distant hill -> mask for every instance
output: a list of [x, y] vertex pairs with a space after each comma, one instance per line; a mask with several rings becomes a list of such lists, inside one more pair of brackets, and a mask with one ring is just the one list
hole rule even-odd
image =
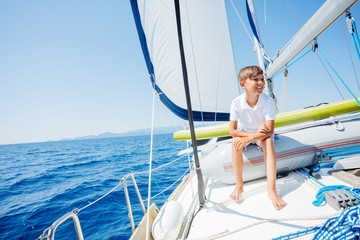
[[[97, 135], [91, 135], [79, 137], [62, 139], [61, 141], [70, 140], [80, 140], [89, 139], [108, 138], [122, 137], [131, 136], [135, 136], [150, 135], [151, 133], [151, 129], [141, 129], [139, 130], [131, 131], [120, 133], [116, 133], [108, 132]], [[173, 133], [177, 130], [173, 127], [157, 127], [159, 128], [154, 128], [154, 134], [168, 134]], [[183, 129], [180, 127], [178, 127], [178, 129]]]

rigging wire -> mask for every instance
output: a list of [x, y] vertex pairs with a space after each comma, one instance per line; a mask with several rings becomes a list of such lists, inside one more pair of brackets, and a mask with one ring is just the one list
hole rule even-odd
[[266, 0], [264, 0], [264, 19], [265, 25], [267, 20], [266, 7]]
[[333, 71], [335, 74], [343, 84], [349, 92], [353, 97], [360, 107], [360, 102], [356, 96], [355, 96], [351, 90], [340, 76], [337, 72], [332, 66], [330, 63], [321, 52], [317, 47], [317, 51], [320, 55], [325, 61]]
[[317, 53], [317, 56], [323, 67], [326, 71], [329, 77], [333, 83], [333, 84], [337, 90], [342, 99], [344, 100], [344, 98], [342, 94], [341, 93], [341, 92], [337, 86], [333, 78], [323, 62], [319, 55]]
[[[293, 40], [298, 34], [297, 32], [290, 40], [290, 41], [285, 44], [282, 48], [283, 49], [279, 50], [273, 58], [274, 59], [279, 56], [280, 53], [284, 51], [284, 50]], [[291, 7], [287, 0], [284, 0], [288, 6], [292, 13], [294, 17], [300, 26], [301, 28], [302, 26], [302, 25], [298, 19], [295, 13]]]
[[[155, 97], [156, 93], [157, 92], [153, 91], [152, 114], [151, 133], [150, 148], [149, 167], [149, 172], [148, 191], [148, 199], [152, 199], [151, 198], [151, 182], [152, 162], [153, 144], [153, 137], [154, 123], [154, 119]], [[150, 232], [150, 217], [148, 217], [147, 220], [146, 228], [147, 232]], [[149, 200], [147, 206], [147, 213], [150, 214], [150, 200]], [[150, 239], [149, 238], [149, 236], [147, 233], [146, 235], [146, 240]]]
[[302, 26], [302, 25], [297, 17], [295, 13], [291, 7], [288, 1], [286, 0], [285, 1], [292, 13], [296, 20], [300, 26], [301, 28]]
[[244, 22], [236, 8], [233, 2], [233, 0], [230, 0], [232, 6], [240, 21], [242, 25], [250, 40], [252, 44], [253, 47], [255, 43], [254, 42], [249, 32], [246, 27]]

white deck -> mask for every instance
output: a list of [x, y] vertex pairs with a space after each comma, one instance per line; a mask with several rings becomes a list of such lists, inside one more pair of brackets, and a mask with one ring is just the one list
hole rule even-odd
[[[206, 191], [207, 202], [202, 210], [197, 213], [192, 222], [187, 239], [272, 239], [290, 233], [296, 232], [305, 228], [322, 224], [329, 218], [337, 214], [335, 210], [326, 204], [320, 207], [316, 207], [311, 203], [315, 200], [315, 196], [321, 186], [298, 171], [295, 171], [284, 177], [277, 180], [277, 189], [279, 194], [288, 204], [283, 210], [279, 211], [275, 210], [267, 196], [266, 187], [266, 178], [245, 183], [243, 197], [237, 204], [227, 196], [232, 192], [234, 186], [221, 183], [214, 180], [208, 180]], [[349, 185], [344, 182], [332, 176], [325, 176], [327, 170], [320, 173], [324, 176], [320, 181], [327, 186], [334, 185]], [[184, 205], [184, 209], [188, 208], [189, 204], [189, 200], [184, 199], [181, 192], [176, 199]], [[196, 190], [196, 175], [194, 175], [193, 186]], [[310, 239], [312, 234], [304, 236], [302, 239]], [[184, 194], [190, 187], [189, 183], [185, 188]]]

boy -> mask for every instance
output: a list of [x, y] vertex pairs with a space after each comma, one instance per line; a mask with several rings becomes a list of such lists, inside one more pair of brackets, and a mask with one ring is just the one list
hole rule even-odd
[[286, 206], [286, 202], [276, 193], [276, 158], [272, 136], [274, 132], [274, 121], [276, 117], [276, 108], [274, 100], [270, 97], [262, 93], [265, 85], [262, 68], [255, 66], [249, 66], [240, 70], [238, 77], [240, 82], [240, 86], [245, 90], [245, 93], [239, 96], [232, 101], [230, 115], [230, 128], [229, 126], [230, 135], [234, 137], [232, 147], [232, 160], [236, 181], [236, 186], [230, 196], [233, 200], [238, 201], [240, 195], [243, 191], [243, 181], [242, 177], [243, 165], [243, 157], [242, 153], [244, 147], [253, 142], [259, 143], [264, 153], [264, 159], [267, 177], [267, 186], [268, 196], [272, 202], [276, 210], [280, 210]]

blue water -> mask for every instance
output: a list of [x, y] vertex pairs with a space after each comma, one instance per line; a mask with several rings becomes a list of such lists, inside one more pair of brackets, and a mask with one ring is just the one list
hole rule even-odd
[[[150, 136], [137, 136], [135, 137], [99, 139], [6, 145], [0, 145], [0, 239], [37, 239], [47, 227], [60, 217], [76, 208], [80, 209], [103, 195], [116, 186], [124, 175], [128, 173], [148, 170], [150, 146]], [[78, 214], [85, 239], [128, 239], [131, 235], [131, 228], [123, 187], [119, 188], [98, 202], [83, 210]], [[154, 135], [153, 168], [178, 158], [177, 152], [185, 148], [185, 143], [173, 141], [171, 134]], [[152, 174], [162, 189], [170, 185], [182, 175], [188, 168], [188, 158], [184, 158]], [[76, 239], [76, 235], [72, 221], [69, 219], [56, 230], [56, 239]], [[136, 226], [140, 221], [143, 214], [133, 186], [129, 177], [128, 184]], [[148, 174], [135, 175], [143, 199], [147, 199], [147, 188]], [[162, 194], [151, 201], [160, 206], [166, 201]], [[152, 186], [152, 195], [159, 194], [159, 189], [153, 181]], [[175, 186], [164, 193], [168, 198]]]

